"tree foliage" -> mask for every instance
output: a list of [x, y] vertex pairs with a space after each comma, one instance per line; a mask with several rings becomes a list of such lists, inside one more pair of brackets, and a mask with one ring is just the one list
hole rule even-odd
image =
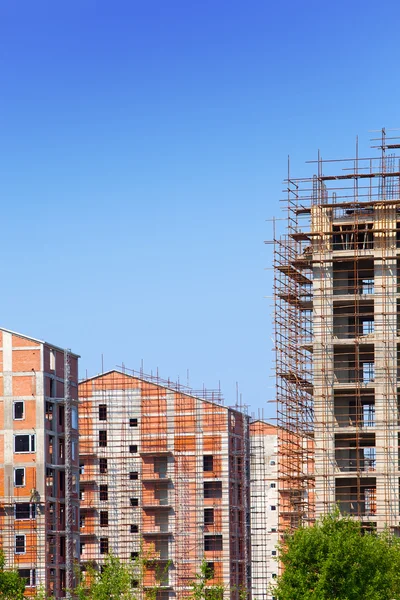
[[96, 570], [93, 566], [88, 565], [84, 575], [73, 593], [79, 600], [137, 600], [139, 595], [133, 585], [141, 575], [138, 571], [140, 565], [134, 562], [128, 564], [122, 561], [117, 557], [110, 553], [105, 557], [105, 561], [101, 571]]
[[222, 600], [224, 593], [224, 586], [218, 583], [214, 584], [211, 584], [212, 579], [214, 578], [214, 574], [206, 560], [203, 560], [200, 567], [200, 571], [196, 575], [194, 580], [192, 581], [191, 586], [192, 591], [189, 597], [193, 600]]
[[14, 570], [5, 570], [5, 558], [4, 553], [0, 548], [0, 600], [21, 600], [24, 598], [25, 580], [19, 576], [18, 572]]
[[400, 539], [386, 532], [380, 534], [365, 531], [359, 522], [349, 517], [342, 518], [337, 512], [322, 518], [312, 527], [304, 527], [287, 536], [280, 546], [280, 559], [283, 565], [283, 573], [278, 579], [273, 594], [279, 600], [400, 600]]

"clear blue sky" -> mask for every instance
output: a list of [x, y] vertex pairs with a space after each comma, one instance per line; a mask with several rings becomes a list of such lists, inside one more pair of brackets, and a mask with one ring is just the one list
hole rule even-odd
[[352, 155], [356, 133], [367, 154], [371, 129], [399, 127], [399, 3], [394, 1], [272, 2], [265, 0], [116, 0], [0, 1], [0, 171], [2, 266], [1, 325], [70, 348], [82, 355], [80, 375], [99, 373], [103, 353], [105, 369], [120, 364], [139, 369], [143, 358], [145, 370], [186, 382], [188, 368], [191, 386], [217, 387], [219, 380], [228, 403], [235, 402], [236, 380], [251, 411], [263, 407], [266, 416], [273, 414], [272, 344], [271, 287], [271, 249], [262, 242], [271, 236], [270, 217], [279, 216], [281, 192], [289, 153], [295, 175], [309, 174], [304, 162], [315, 157], [319, 147], [325, 158]]

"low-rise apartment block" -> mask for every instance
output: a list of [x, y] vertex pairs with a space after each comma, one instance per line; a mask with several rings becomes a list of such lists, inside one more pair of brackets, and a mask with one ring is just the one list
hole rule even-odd
[[247, 416], [236, 410], [224, 406], [212, 395], [201, 397], [181, 386], [136, 374], [114, 370], [83, 381], [78, 388], [81, 402], [79, 418], [80, 436], [81, 563], [92, 562], [100, 566], [106, 554], [111, 551], [127, 561], [141, 553], [151, 560], [146, 569], [143, 583], [145, 588], [157, 589], [159, 598], [183, 598], [191, 592], [190, 586], [205, 558], [213, 575], [210, 584], [219, 583], [224, 586], [226, 598], [238, 599], [241, 593], [249, 593], [251, 574], [249, 480], [249, 421]]
[[1, 328], [0, 333], [0, 537], [6, 560], [6, 567], [16, 568], [27, 581], [27, 595], [33, 595], [37, 586], [43, 586], [58, 599], [65, 595], [65, 588], [72, 585], [73, 563], [78, 557], [79, 540], [78, 459], [78, 356], [48, 343]]

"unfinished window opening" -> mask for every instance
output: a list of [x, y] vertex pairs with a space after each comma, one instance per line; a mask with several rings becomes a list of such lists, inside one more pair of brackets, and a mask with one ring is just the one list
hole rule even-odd
[[206, 472], [212, 472], [214, 467], [213, 460], [213, 455], [204, 455], [203, 458], [203, 471]]
[[63, 428], [64, 427], [65, 417], [65, 411], [64, 406], [59, 406], [58, 409], [58, 423], [59, 427]]
[[36, 587], [36, 569], [31, 569], [27, 568], [29, 569], [18, 569], [18, 573], [21, 578], [25, 580], [26, 587]]
[[108, 499], [108, 486], [107, 484], [103, 484], [99, 486], [99, 493], [100, 501], [107, 501]]
[[28, 520], [36, 518], [36, 505], [29, 503], [16, 503], [14, 509], [15, 520]]
[[20, 420], [24, 419], [24, 402], [22, 401], [18, 401], [13, 403], [13, 419], [16, 420]]
[[205, 525], [209, 526], [214, 524], [214, 509], [212, 508], [205, 508], [204, 511], [204, 525]]
[[375, 366], [374, 362], [366, 362], [362, 363], [362, 377], [363, 383], [370, 383], [375, 381]]
[[21, 487], [25, 486], [25, 468], [21, 467], [23, 468], [15, 468], [14, 471], [14, 485], [17, 487]]
[[25, 434], [21, 435], [14, 435], [14, 453], [26, 453], [35, 452], [35, 435], [29, 434]]
[[100, 511], [100, 527], [108, 527], [109, 523], [109, 518], [108, 511]]
[[100, 538], [100, 554], [108, 554], [109, 550], [109, 539], [104, 537], [102, 538]]
[[223, 549], [223, 539], [222, 535], [207, 535], [205, 536], [204, 537], [204, 551], [222, 551]]
[[203, 487], [204, 485], [204, 498], [221, 498], [222, 496], [222, 482], [220, 481], [212, 481], [210, 482], [204, 482]]
[[16, 535], [15, 538], [15, 554], [24, 554], [26, 550], [26, 538], [25, 534], [21, 534], [23, 535]]

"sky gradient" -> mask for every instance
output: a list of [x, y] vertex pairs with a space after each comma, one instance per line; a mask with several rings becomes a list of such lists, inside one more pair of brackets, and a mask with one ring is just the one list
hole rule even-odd
[[399, 4], [390, 0], [379, 5], [369, 0], [331, 3], [206, 0], [55, 1], [2, 0], [0, 7], [0, 186], [2, 229], [2, 263], [1, 325], [72, 349], [82, 355], [80, 376], [98, 374], [103, 361], [106, 370], [120, 364], [154, 373], [198, 387], [221, 388], [228, 404], [236, 402], [236, 382], [250, 413], [262, 408], [266, 417], [274, 415], [273, 353], [271, 248], [263, 243], [272, 236], [271, 217], [281, 217], [281, 202], [288, 153], [295, 176], [312, 174], [304, 161], [315, 158], [319, 147], [325, 159], [353, 155], [356, 134], [360, 136], [361, 155], [369, 153], [370, 129], [399, 127]]

